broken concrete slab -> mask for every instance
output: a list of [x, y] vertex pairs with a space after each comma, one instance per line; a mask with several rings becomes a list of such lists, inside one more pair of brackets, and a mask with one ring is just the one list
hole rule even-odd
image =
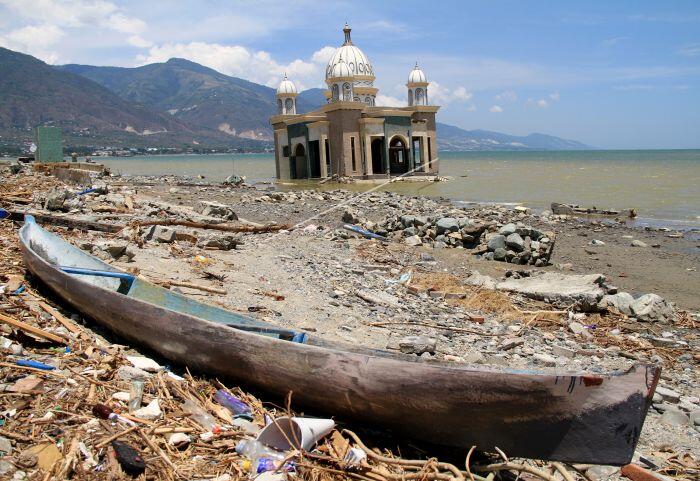
[[593, 310], [605, 294], [602, 284], [606, 278], [601, 274], [581, 275], [569, 275], [557, 273], [546, 273], [539, 276], [528, 277], [517, 279], [511, 278], [497, 284], [497, 289], [521, 294], [527, 297], [539, 300], [545, 300], [557, 304], [569, 304], [576, 303], [581, 310]]
[[635, 300], [632, 295], [626, 292], [621, 292], [613, 295], [606, 295], [600, 300], [599, 306], [601, 310], [605, 310], [613, 308], [621, 313], [628, 315], [632, 315], [631, 305], [635, 302]]

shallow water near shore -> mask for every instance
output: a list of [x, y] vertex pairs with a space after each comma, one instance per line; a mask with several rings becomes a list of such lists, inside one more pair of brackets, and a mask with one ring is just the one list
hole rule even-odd
[[[649, 151], [578, 151], [556, 152], [445, 152], [440, 154], [440, 174], [453, 178], [446, 182], [403, 182], [386, 185], [380, 189], [413, 195], [440, 196], [463, 202], [521, 203], [536, 209], [548, 209], [551, 202], [568, 203], [612, 209], [635, 208], [639, 215], [638, 224], [690, 229], [700, 227], [700, 150]], [[221, 181], [233, 173], [246, 176], [249, 183], [272, 181], [275, 175], [274, 154], [216, 154], [212, 155], [173, 155], [94, 159], [109, 166], [114, 172], [126, 175], [163, 175], [167, 174], [191, 176], [204, 175], [207, 181]], [[304, 188], [343, 189], [363, 191], [373, 188], [373, 184], [327, 184], [320, 186], [314, 181], [286, 182], [280, 189]]]

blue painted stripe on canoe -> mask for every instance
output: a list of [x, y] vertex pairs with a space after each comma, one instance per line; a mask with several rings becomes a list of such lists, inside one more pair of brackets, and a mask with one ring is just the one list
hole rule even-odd
[[87, 275], [102, 277], [107, 277], [123, 279], [128, 281], [133, 282], [135, 278], [135, 276], [126, 273], [110, 271], [97, 270], [93, 269], [83, 268], [64, 266], [58, 266], [58, 268], [64, 272], [72, 274]]
[[7, 211], [1, 208], [0, 209], [0, 219], [6, 218], [10, 216], [10, 213]]

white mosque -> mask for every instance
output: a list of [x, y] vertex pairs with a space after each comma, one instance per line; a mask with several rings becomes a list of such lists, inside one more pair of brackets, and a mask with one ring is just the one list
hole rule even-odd
[[407, 107], [389, 107], [375, 106], [378, 90], [374, 85], [374, 69], [363, 51], [352, 43], [350, 26], [344, 26], [344, 42], [333, 54], [326, 68], [325, 81], [328, 88], [325, 93], [327, 103], [317, 111], [297, 115], [296, 102], [298, 92], [293, 82], [285, 75], [276, 92], [278, 113], [269, 120], [274, 130], [277, 178], [284, 179], [324, 178], [336, 175], [371, 179], [402, 175], [434, 175], [438, 173], [435, 115], [440, 107], [429, 105], [428, 82], [425, 74], [417, 64], [409, 73], [407, 84]]

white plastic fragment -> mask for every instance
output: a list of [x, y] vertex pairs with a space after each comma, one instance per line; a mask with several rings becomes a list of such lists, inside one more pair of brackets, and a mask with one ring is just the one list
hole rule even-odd
[[126, 356], [127, 360], [135, 367], [143, 370], [147, 372], [158, 372], [164, 370], [164, 367], [160, 365], [155, 361], [149, 358], [141, 356]]
[[152, 420], [159, 419], [163, 414], [160, 408], [158, 398], [152, 400], [148, 405], [142, 408], [135, 411], [134, 416], [141, 419], [148, 420]]

